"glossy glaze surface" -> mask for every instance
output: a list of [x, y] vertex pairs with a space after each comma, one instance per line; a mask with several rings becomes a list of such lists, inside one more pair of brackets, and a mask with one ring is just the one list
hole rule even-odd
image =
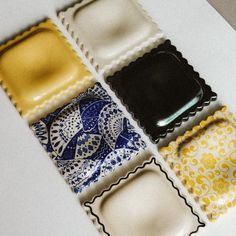
[[187, 119], [190, 113], [196, 112], [196, 108], [202, 106], [205, 101], [210, 101], [212, 96], [216, 96], [211, 91], [211, 89], [199, 77], [197, 73], [188, 65], [186, 60], [182, 58], [181, 54], [169, 43], [168, 39], [165, 43], [144, 56], [107, 79], [108, 82], [134, 115], [135, 118], [139, 120], [141, 125], [155, 142], [161, 136], [165, 134], [168, 129], [173, 129], [176, 124], [181, 124], [183, 118]]
[[211, 220], [216, 220], [221, 214], [225, 213], [227, 209], [236, 205], [236, 132], [236, 120], [224, 107], [222, 110], [217, 112], [206, 120], [201, 122], [199, 126], [194, 127], [191, 131], [187, 131], [184, 136], [178, 137], [176, 141], [171, 143], [168, 147], [162, 148], [162, 154], [189, 190], [199, 202], [203, 209]]
[[[93, 202], [85, 205], [90, 205], [92, 212], [92, 214], [98, 217], [100, 224], [103, 224], [104, 233], [101, 235], [112, 235], [117, 236], [121, 235], [128, 236], [132, 235], [141, 236], [153, 236], [157, 235], [161, 236], [178, 235], [188, 235], [197, 230], [200, 224], [197, 217], [191, 211], [182, 198], [178, 196], [177, 192], [166, 178], [165, 174], [160, 169], [153, 160], [148, 163], [127, 177], [118, 181], [118, 184], [114, 184], [109, 190], [105, 191], [99, 196], [97, 196]], [[111, 176], [110, 176], [111, 180], [111, 184], [113, 180]]]
[[129, 121], [123, 114], [104, 89], [97, 83], [94, 87], [90, 88], [66, 105], [58, 109], [38, 122], [33, 124], [32, 129], [39, 140], [53, 160], [64, 177], [71, 187], [76, 192], [82, 192], [82, 190], [114, 170], [116, 168], [137, 155], [141, 150], [145, 149], [146, 145]]
[[[0, 79], [20, 111], [24, 117], [28, 117], [30, 112], [38, 107], [45, 106], [45, 107], [50, 106], [50, 101], [55, 96], [60, 95], [61, 105], [65, 102], [62, 98], [64, 96], [64, 100], [68, 100], [75, 91], [68, 89], [76, 85], [80, 81], [92, 80], [92, 77], [80, 60], [80, 59], [75, 56], [69, 45], [58, 31], [56, 27], [49, 21], [39, 25], [10, 42], [5, 46], [0, 47]], [[66, 95], [61, 93], [66, 90], [70, 90]], [[86, 82], [83, 89], [86, 89]]]
[[127, 1], [125, 0], [86, 0], [74, 6], [73, 8], [61, 13], [63, 20], [69, 24], [70, 31], [73, 31], [73, 35], [78, 38], [78, 42], [85, 52], [90, 54], [98, 64], [100, 68], [111, 63], [112, 61], [117, 59], [128, 51], [136, 47], [149, 38], [160, 32], [156, 24], [146, 15], [144, 13], [142, 9], [136, 0]]

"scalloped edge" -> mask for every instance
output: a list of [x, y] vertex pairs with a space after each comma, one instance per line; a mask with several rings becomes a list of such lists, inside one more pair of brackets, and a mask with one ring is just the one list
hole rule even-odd
[[91, 87], [95, 82], [94, 78], [89, 76], [85, 76], [83, 81], [78, 81], [71, 86], [68, 86], [67, 89], [63, 90], [59, 93], [55, 95], [52, 96], [52, 97], [41, 104], [37, 106], [24, 115], [23, 117], [31, 124], [36, 121], [57, 109], [58, 107], [62, 106], [69, 101], [79, 94]]
[[[37, 137], [32, 128], [32, 127], [34, 123], [32, 123], [29, 128], [44, 150], [50, 158], [53, 163], [58, 171], [65, 182], [68, 185], [72, 192], [79, 196], [84, 195], [86, 195], [86, 192], [90, 190], [89, 189], [93, 188], [93, 185], [99, 184], [103, 179], [105, 176], [100, 175], [98, 176], [96, 181], [92, 182], [89, 186], [83, 188], [81, 192], [79, 191], [69, 183], [68, 178], [67, 179], [59, 168], [57, 162], [58, 161], [54, 158], [58, 156], [57, 155], [54, 151], [50, 153], [48, 151], [45, 145], [41, 143], [40, 139]], [[138, 153], [133, 153], [133, 154], [129, 160], [126, 160], [124, 161], [112, 171], [109, 173], [112, 173], [116, 171], [116, 168], [127, 165], [140, 155], [140, 153], [146, 153], [147, 151], [147, 145], [145, 142], [145, 146], [142, 150], [142, 148], [139, 149]], [[95, 82], [95, 84], [94, 84], [84, 91], [82, 91], [80, 95], [79, 93], [74, 99], [78, 99], [81, 95], [83, 98], [84, 93], [88, 93], [86, 92], [90, 89], [92, 89], [96, 86], [100, 86], [102, 89], [106, 90], [104, 89], [100, 82]], [[72, 101], [71, 99], [68, 103], [64, 104], [60, 107], [57, 108], [59, 109], [64, 106], [70, 105]], [[106, 92], [107, 94], [111, 100], [117, 107], [119, 110], [119, 106], [113, 101], [111, 96]], [[123, 112], [122, 111], [123, 116], [128, 119]], [[50, 113], [44, 117], [42, 118], [46, 118]], [[40, 122], [40, 120], [39, 120], [35, 122]], [[142, 138], [140, 134], [139, 134], [141, 138]], [[136, 133], [138, 134], [137, 130]]]
[[84, 67], [84, 71], [88, 72], [91, 75], [87, 75], [81, 80], [61, 91], [57, 94], [52, 95], [51, 97], [40, 104], [29, 110], [24, 114], [20, 106], [14, 98], [14, 97], [9, 91], [8, 87], [4, 83], [4, 79], [0, 79], [0, 83], [15, 107], [22, 117], [30, 124], [38, 120], [53, 111], [60, 106], [61, 106], [77, 95], [93, 85], [96, 82], [87, 67], [77, 55], [75, 51], [71, 46], [65, 37], [56, 25], [51, 19], [47, 18], [47, 19], [32, 27], [20, 34], [4, 43], [0, 45], [0, 54], [9, 47], [22, 40], [41, 28], [45, 28], [50, 30], [59, 36], [68, 49], [70, 50], [72, 57], [74, 57], [78, 64], [79, 65]]
[[[177, 137], [175, 141], [170, 142], [169, 145], [160, 149], [160, 153], [163, 158], [170, 167], [175, 173], [185, 187], [188, 191], [193, 197], [195, 201], [200, 207], [204, 212], [209, 220], [213, 222], [221, 216], [221, 214], [219, 214], [216, 218], [212, 219], [212, 214], [208, 211], [205, 210], [207, 205], [202, 202], [200, 202], [200, 200], [199, 196], [194, 193], [193, 192], [191, 187], [186, 186], [186, 182], [185, 178], [180, 175], [179, 171], [175, 170], [174, 168], [174, 164], [172, 156], [176, 156], [176, 151], [181, 143], [183, 143], [186, 139], [190, 138], [197, 132], [203, 129], [208, 125], [215, 121], [220, 119], [224, 119], [230, 121], [236, 128], [236, 120], [233, 115], [232, 113], [228, 112], [226, 105], [219, 110], [215, 111], [216, 112], [212, 115], [208, 116], [205, 120], [202, 120], [199, 124], [195, 126], [190, 130], [186, 131], [183, 135]], [[171, 155], [166, 151], [165, 150], [170, 147], [174, 149], [175, 150], [174, 155], [172, 152]], [[228, 208], [232, 208], [226, 206], [225, 210], [227, 211]]]
[[119, 178], [116, 182], [111, 184], [108, 188], [106, 188], [103, 190], [98, 194], [93, 197], [91, 201], [88, 201], [84, 202], [82, 206], [89, 217], [101, 235], [104, 236], [110, 235], [106, 230], [105, 226], [100, 220], [99, 216], [96, 215], [93, 211], [91, 206], [89, 205], [93, 204], [96, 199], [97, 198], [101, 197], [105, 192], [109, 192], [113, 187], [119, 185], [121, 181], [128, 179], [130, 175], [134, 175], [139, 169], [143, 169], [145, 166], [153, 163], [158, 166], [160, 171], [165, 175], [166, 179], [170, 182], [172, 187], [177, 191], [179, 197], [183, 199], [186, 206], [190, 208], [191, 209], [191, 213], [196, 216], [199, 224], [196, 230], [191, 232], [190, 232], [189, 236], [190, 236], [198, 232], [201, 227], [205, 227], [205, 225], [204, 221], [200, 219], [199, 215], [195, 212], [193, 206], [188, 202], [187, 198], [175, 184], [173, 179], [169, 177], [168, 173], [167, 172], [157, 160], [155, 156], [151, 155], [149, 160], [145, 160], [142, 164], [138, 165], [134, 170], [130, 171], [124, 176]]
[[[128, 112], [132, 115], [132, 117], [137, 123], [140, 128], [144, 131], [145, 135], [147, 135], [152, 142], [153, 144], [157, 144], [160, 140], [164, 139], [168, 134], [173, 132], [176, 128], [181, 126], [183, 122], [186, 122], [191, 117], [195, 116], [198, 112], [202, 111], [204, 107], [208, 106], [211, 102], [217, 100], [217, 94], [211, 90], [211, 87], [205, 83], [205, 79], [201, 78], [198, 72], [194, 70], [193, 66], [191, 66], [188, 62], [188, 60], [184, 58], [181, 52], [177, 50], [175, 46], [171, 44], [171, 40], [167, 39], [160, 45], [158, 45], [158, 47], [153, 49], [149, 52], [145, 53], [142, 57], [140, 57], [135, 61], [132, 62], [128, 65], [124, 67], [120, 70], [115, 72], [113, 75], [106, 78], [106, 81], [111, 89], [119, 99], [123, 105], [127, 108]], [[109, 80], [110, 78], [111, 80], [114, 75], [114, 77], [118, 74], [122, 74], [122, 71], [130, 66], [135, 64], [141, 60], [145, 59], [149, 54], [151, 54], [160, 47], [164, 46], [168, 45], [175, 53], [181, 61], [187, 68], [189, 70], [193, 73], [201, 87], [205, 87], [208, 97], [205, 101], [201, 101], [205, 98], [204, 97], [195, 105], [190, 108], [180, 116], [176, 118], [177, 122], [175, 122], [171, 125], [167, 125], [167, 127], [164, 133], [160, 133], [156, 139], [153, 139], [150, 134], [146, 130], [144, 125], [140, 122], [136, 115], [131, 111], [130, 107], [118, 93], [116, 89], [112, 86]], [[201, 103], [200, 105], [198, 104]]]
[[86, 43], [79, 39], [79, 35], [75, 33], [74, 29], [66, 18], [65, 14], [69, 14], [73, 15], [73, 12], [77, 11], [78, 9], [91, 2], [96, 0], [82, 0], [69, 7], [65, 10], [58, 13], [58, 17], [66, 29], [79, 47], [82, 52], [91, 64], [100, 75], [106, 78], [127, 65], [131, 62], [135, 60], [143, 55], [147, 52], [151, 51], [151, 49], [157, 46], [163, 42], [165, 38], [161, 30], [157, 24], [137, 0], [133, 0], [134, 4], [136, 4], [139, 8], [143, 14], [151, 23], [155, 25], [158, 33], [156, 33], [150, 37], [149, 37], [144, 41], [137, 46], [132, 49], [127, 51], [127, 52], [116, 59], [112, 60], [109, 64], [100, 67], [99, 63], [97, 63], [93, 55], [86, 46]]

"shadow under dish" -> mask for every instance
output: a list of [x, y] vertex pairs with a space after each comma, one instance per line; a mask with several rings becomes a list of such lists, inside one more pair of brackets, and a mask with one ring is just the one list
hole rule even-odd
[[235, 31], [236, 29], [236, 13], [235, 15], [236, 7], [236, 1], [234, 0], [223, 0], [225, 1], [217, 0], [208, 0], [208, 1], [225, 19], [234, 29]]
[[168, 132], [173, 131], [174, 127], [180, 125], [183, 120], [187, 120], [189, 116], [194, 114], [200, 110], [212, 100], [216, 99], [216, 94], [212, 92], [210, 87], [205, 83], [187, 62], [171, 43], [168, 39], [166, 42], [129, 65], [113, 75], [107, 78], [107, 81], [131, 112], [145, 130], [151, 137], [154, 142], [158, 142], [159, 138], [164, 137]]

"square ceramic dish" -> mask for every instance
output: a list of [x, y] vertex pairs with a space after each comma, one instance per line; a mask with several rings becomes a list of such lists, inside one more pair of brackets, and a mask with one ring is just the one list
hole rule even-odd
[[191, 208], [180, 194], [178, 190], [173, 188], [173, 184], [157, 162], [155, 158], [148, 153], [138, 159], [138, 164], [136, 161], [127, 163], [126, 171], [122, 171], [124, 175], [114, 173], [110, 175], [97, 188], [98, 195], [94, 196], [91, 201], [86, 201], [84, 204], [85, 209], [96, 226], [101, 235], [124, 236], [128, 236], [133, 235], [137, 236], [152, 235], [166, 236], [173, 235], [190, 235], [198, 230], [198, 228], [204, 225], [199, 220], [198, 216], [194, 214]]
[[163, 36], [159, 28], [146, 13], [138, 2], [137, 0], [112, 0], [83, 0], [67, 10], [59, 13], [59, 17], [62, 22], [75, 40], [81, 49], [96, 69], [105, 75], [110, 74], [119, 69], [152, 48], [159, 44]]
[[173, 169], [199, 203], [208, 216], [209, 220], [215, 220], [228, 208], [236, 205], [236, 119], [228, 112], [226, 108], [221, 109], [223, 110], [218, 111], [212, 116], [209, 117], [191, 130], [186, 132], [183, 136], [178, 137], [176, 141], [169, 144], [169, 146], [161, 149], [161, 153], [167, 162]]
[[113, 75], [107, 78], [107, 81], [130, 111], [154, 142], [158, 142], [159, 138], [165, 137], [167, 133], [173, 131], [176, 126], [180, 126], [182, 122], [187, 119], [212, 101], [216, 99], [216, 95], [211, 89], [199, 76], [187, 62], [171, 43], [168, 39], [167, 41], [145, 55]]
[[48, 20], [32, 28], [14, 39], [7, 42], [6, 44], [0, 45], [0, 81], [18, 110], [30, 123], [42, 117], [64, 103], [69, 101], [72, 97], [85, 90], [91, 85], [94, 80], [92, 76], [80, 59], [76, 55], [70, 46], [54, 24]]
[[84, 188], [89, 186], [100, 178], [106, 175], [124, 162], [129, 160], [137, 155], [141, 150], [145, 149], [146, 145], [129, 121], [120, 110], [100, 84], [96, 83], [93, 87], [82, 93], [78, 97], [32, 125], [32, 129], [36, 136], [49, 154], [62, 174], [75, 193], [81, 192]]

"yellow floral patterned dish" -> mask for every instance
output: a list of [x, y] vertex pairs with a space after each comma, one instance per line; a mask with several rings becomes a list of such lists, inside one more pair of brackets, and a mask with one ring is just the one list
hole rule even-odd
[[76, 55], [70, 46], [54, 24], [48, 20], [32, 28], [14, 39], [7, 42], [6, 44], [0, 45], [0, 81], [18, 110], [30, 123], [44, 116], [70, 100], [74, 96], [90, 87], [94, 81], [92, 76], [80, 59]]
[[194, 196], [196, 201], [200, 204], [210, 220], [215, 220], [229, 208], [236, 205], [236, 120], [231, 113], [228, 112], [226, 106], [212, 115], [191, 130], [186, 132], [183, 136], [178, 137], [175, 141], [170, 143], [169, 146], [161, 149], [161, 153], [169, 165], [176, 173], [188, 189]]

